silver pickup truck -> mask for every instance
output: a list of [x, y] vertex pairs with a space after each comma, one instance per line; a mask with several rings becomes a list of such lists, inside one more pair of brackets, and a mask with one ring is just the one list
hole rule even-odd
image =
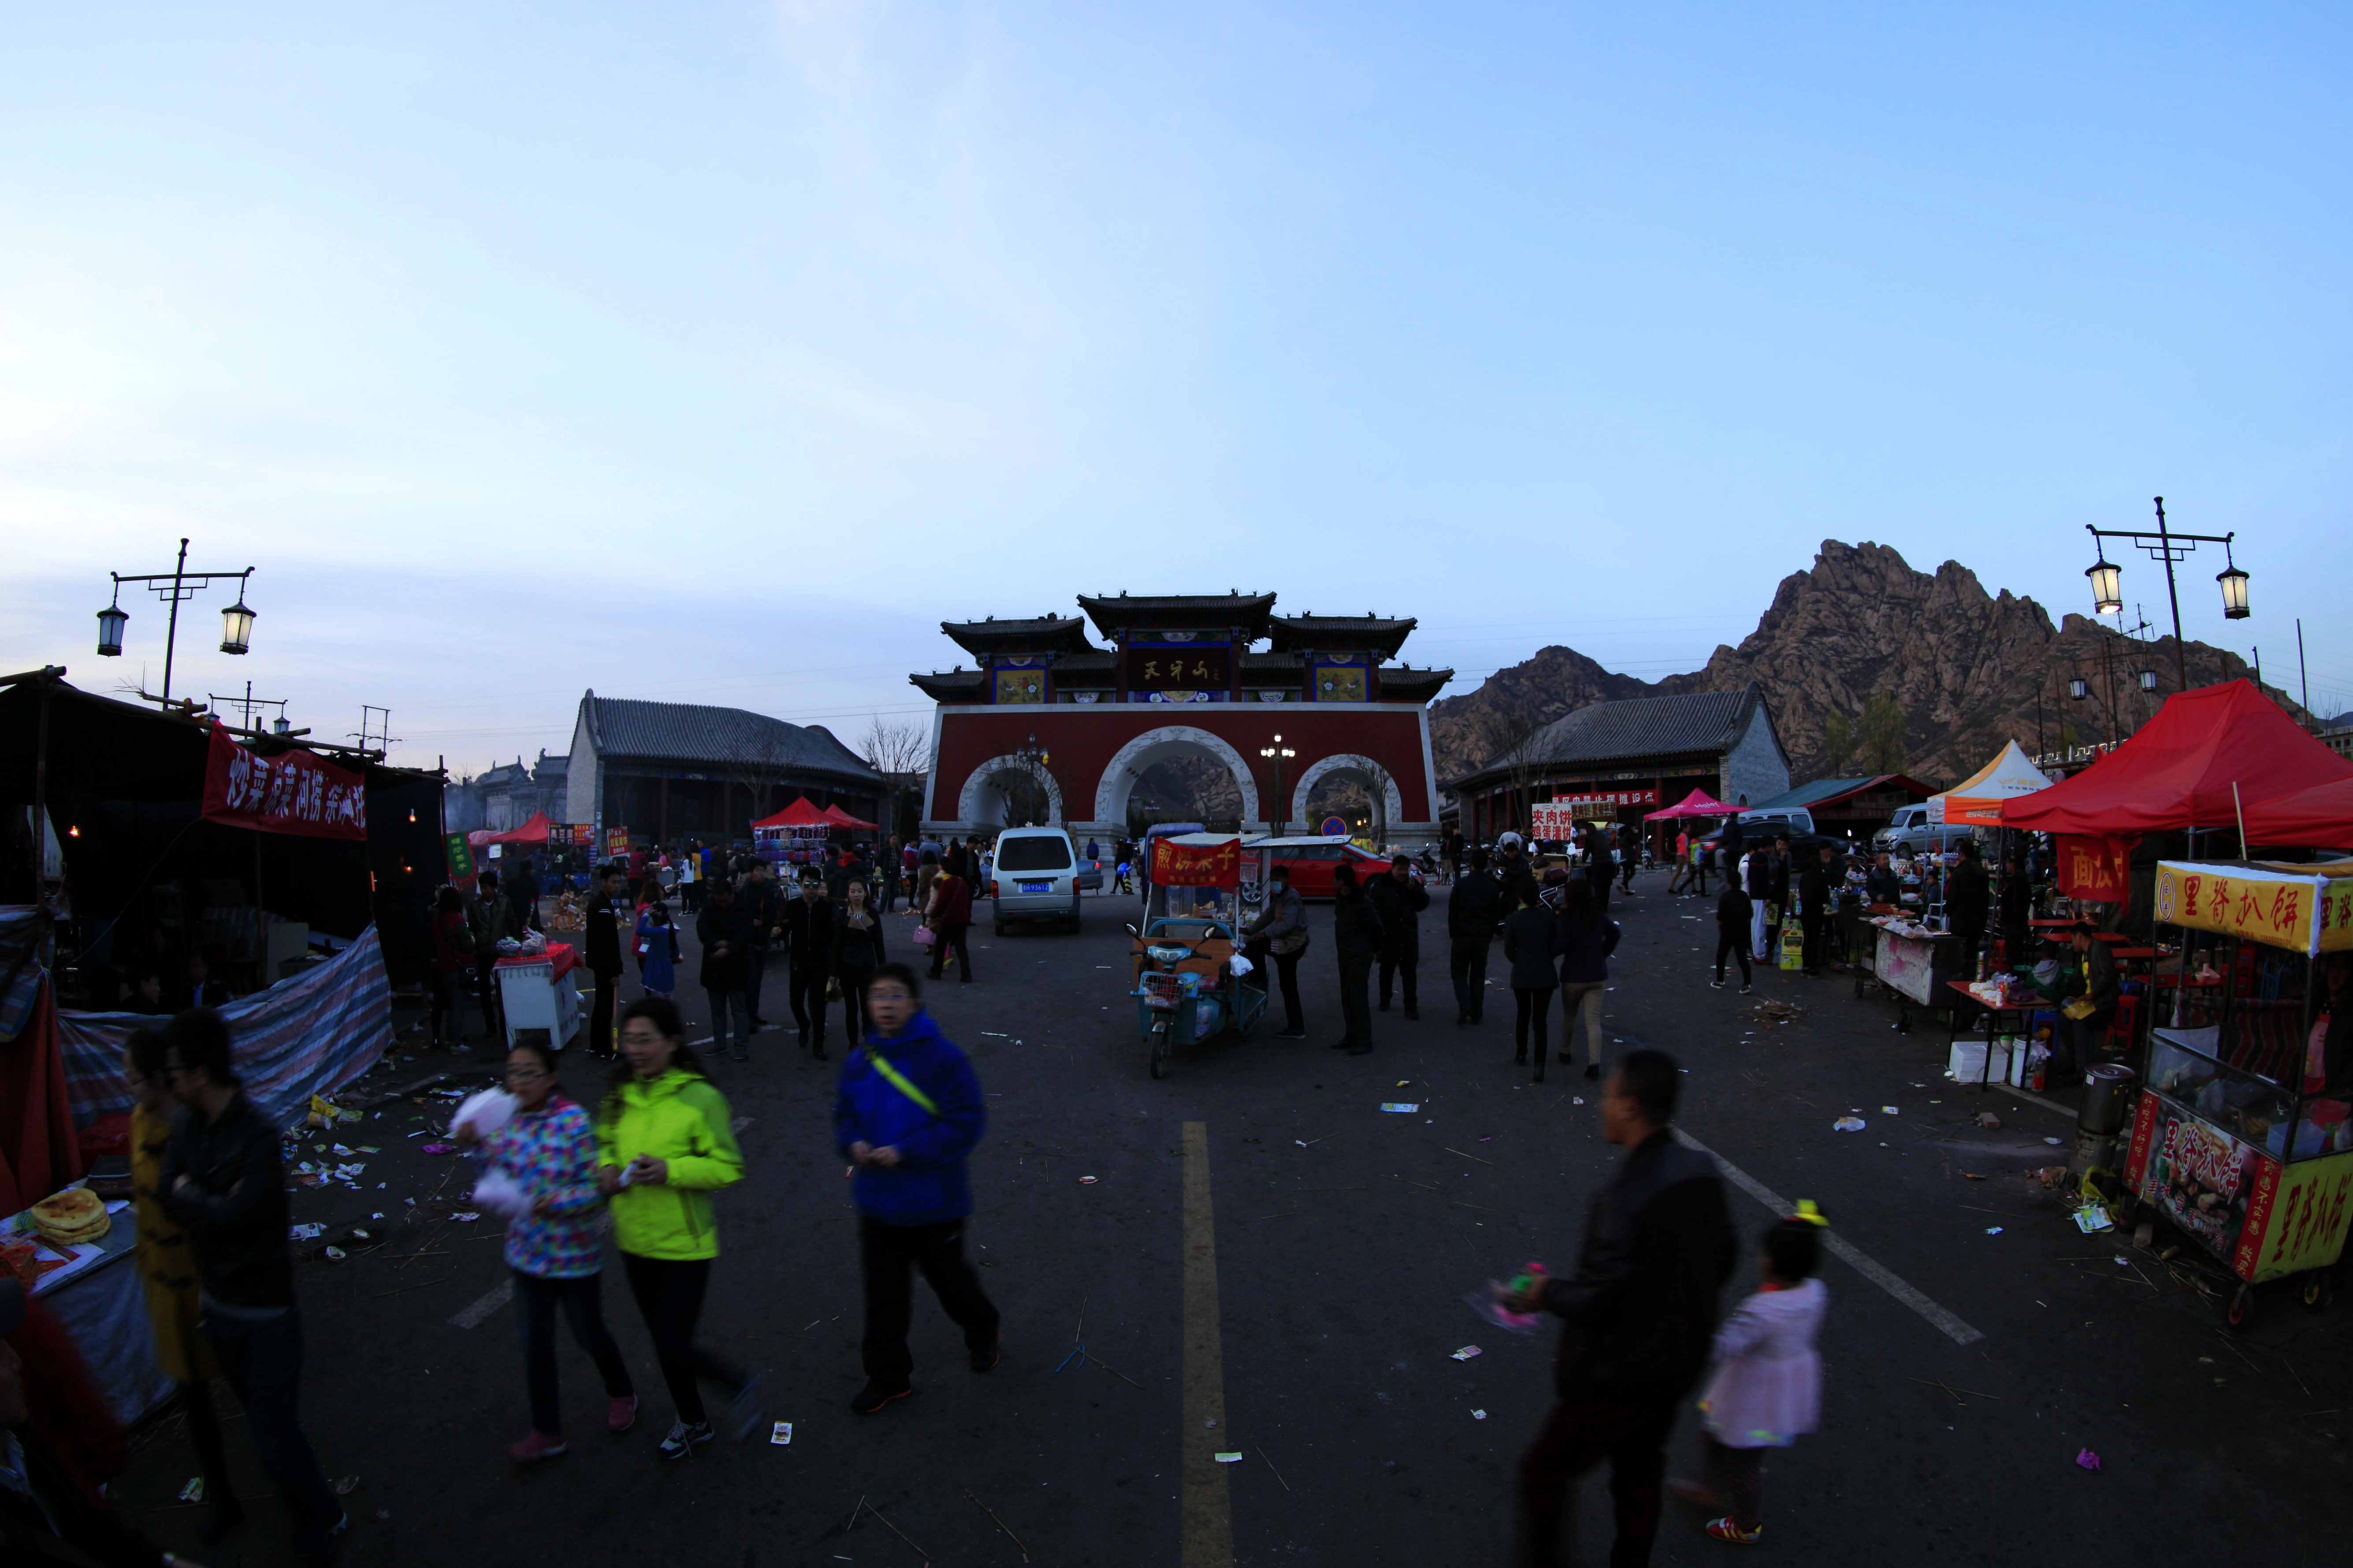
[[1873, 849], [1907, 858], [1925, 853], [1943, 852], [1976, 837], [1976, 830], [1967, 826], [1933, 824], [1929, 819], [1929, 808], [1923, 804], [1898, 807], [1887, 826], [1877, 831], [1872, 841]]

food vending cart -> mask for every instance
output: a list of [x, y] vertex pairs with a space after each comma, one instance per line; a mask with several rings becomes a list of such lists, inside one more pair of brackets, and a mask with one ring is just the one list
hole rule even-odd
[[579, 950], [568, 943], [546, 942], [543, 951], [509, 952], [497, 960], [491, 972], [500, 992], [509, 1050], [527, 1037], [561, 1051], [581, 1026], [578, 994], [570, 975], [577, 962]]
[[[2158, 1019], [2150, 1031], [2146, 1084], [2137, 1101], [2125, 1173], [2128, 1200], [2158, 1211], [2221, 1261], [2241, 1282], [2226, 1305], [2226, 1321], [2242, 1329], [2253, 1317], [2256, 1284], [2300, 1275], [2303, 1302], [2316, 1310], [2330, 1299], [2329, 1269], [2339, 1258], [2353, 1212], [2353, 1052], [2345, 1049], [2353, 1007], [2353, 860], [2327, 866], [2161, 861], [2157, 871], [2154, 914], [2158, 936]], [[2341, 1049], [2332, 1073], [2327, 1047], [2333, 1027]]]

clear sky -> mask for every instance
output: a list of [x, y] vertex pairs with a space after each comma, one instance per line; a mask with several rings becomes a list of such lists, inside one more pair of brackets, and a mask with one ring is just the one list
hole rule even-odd
[[[1557, 640], [1645, 678], [1690, 668], [1742, 634], [1823, 538], [1890, 542], [1924, 570], [1949, 557], [2056, 610], [2085, 609], [2086, 522], [2143, 527], [2159, 492], [2179, 528], [2242, 533], [2257, 617], [2227, 626], [2204, 554], [2186, 568], [2188, 631], [2248, 651], [2294, 690], [2294, 616], [2304, 616], [2316, 707], [2353, 707], [2348, 554], [2353, 419], [2353, 11], [2340, 5], [1478, 5], [725, 3], [7, 6], [0, 22], [0, 667], [61, 662], [93, 689], [161, 672], [162, 606], [136, 601], [124, 659], [91, 655], [108, 573], [165, 570], [184, 532], [195, 567], [253, 566], [254, 654], [217, 654], [217, 594], [195, 607], [177, 688], [226, 693], [246, 679], [329, 738], [388, 703], [402, 760], [463, 768], [567, 742], [579, 691], [744, 705], [855, 735], [871, 716], [923, 710], [903, 674], [957, 663], [939, 619], [1068, 611], [1080, 592], [1276, 590], [1285, 609], [1419, 615], [1409, 658], [1479, 675]], [[2162, 619], [2161, 574], [2133, 558], [2126, 595]]]

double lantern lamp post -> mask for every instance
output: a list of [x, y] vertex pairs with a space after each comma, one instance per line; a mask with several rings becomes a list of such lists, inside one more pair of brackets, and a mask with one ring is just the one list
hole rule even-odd
[[1283, 823], [1287, 820], [1282, 778], [1282, 763], [1296, 756], [1295, 748], [1285, 745], [1280, 733], [1275, 733], [1269, 745], [1261, 748], [1259, 754], [1271, 764], [1273, 782], [1273, 811], [1270, 816], [1270, 830], [1275, 836], [1280, 837]]
[[[2156, 531], [2109, 530], [2085, 525], [2095, 540], [2095, 563], [2086, 569], [2098, 615], [2121, 614], [2121, 568], [2107, 561], [2098, 541], [2107, 538], [2127, 539], [2164, 564], [2176, 646], [2178, 689], [2188, 690], [2186, 654], [2173, 567], [2203, 542], [2219, 542], [2226, 547], [2226, 568], [2216, 575], [2222, 594], [2225, 618], [2235, 620], [2249, 617], [2248, 574], [2237, 568], [2230, 553], [2235, 532], [2214, 536], [2179, 533], [2168, 530], [2162, 497], [2154, 498], [2158, 524]], [[2138, 674], [2142, 690], [2153, 693], [2158, 689], [2155, 671], [2144, 670]], [[2080, 679], [2071, 681], [2071, 695], [2081, 700], [2084, 683]]]
[[248, 651], [255, 614], [244, 602], [244, 589], [254, 569], [250, 566], [238, 573], [191, 573], [185, 567], [188, 540], [182, 538], [174, 573], [132, 575], [111, 573], [115, 595], [109, 607], [97, 613], [100, 629], [96, 652], [105, 658], [121, 657], [127, 614], [119, 607], [121, 585], [126, 583], [143, 584], [170, 605], [161, 701], [169, 704], [179, 605], [216, 580], [236, 580], [239, 585], [237, 602], [223, 611], [222, 653], [241, 656]]

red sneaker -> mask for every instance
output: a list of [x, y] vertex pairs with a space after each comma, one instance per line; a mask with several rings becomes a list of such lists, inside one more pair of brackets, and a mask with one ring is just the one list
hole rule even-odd
[[638, 1406], [638, 1396], [630, 1395], [608, 1399], [608, 1429], [615, 1433], [624, 1433], [634, 1426]]
[[1761, 1537], [1761, 1526], [1743, 1531], [1727, 1515], [1710, 1521], [1704, 1527], [1707, 1533], [1714, 1538], [1732, 1543], [1756, 1544]]
[[561, 1455], [566, 1451], [566, 1445], [561, 1437], [534, 1429], [522, 1440], [510, 1447], [508, 1450], [511, 1458], [519, 1463], [528, 1463]]

